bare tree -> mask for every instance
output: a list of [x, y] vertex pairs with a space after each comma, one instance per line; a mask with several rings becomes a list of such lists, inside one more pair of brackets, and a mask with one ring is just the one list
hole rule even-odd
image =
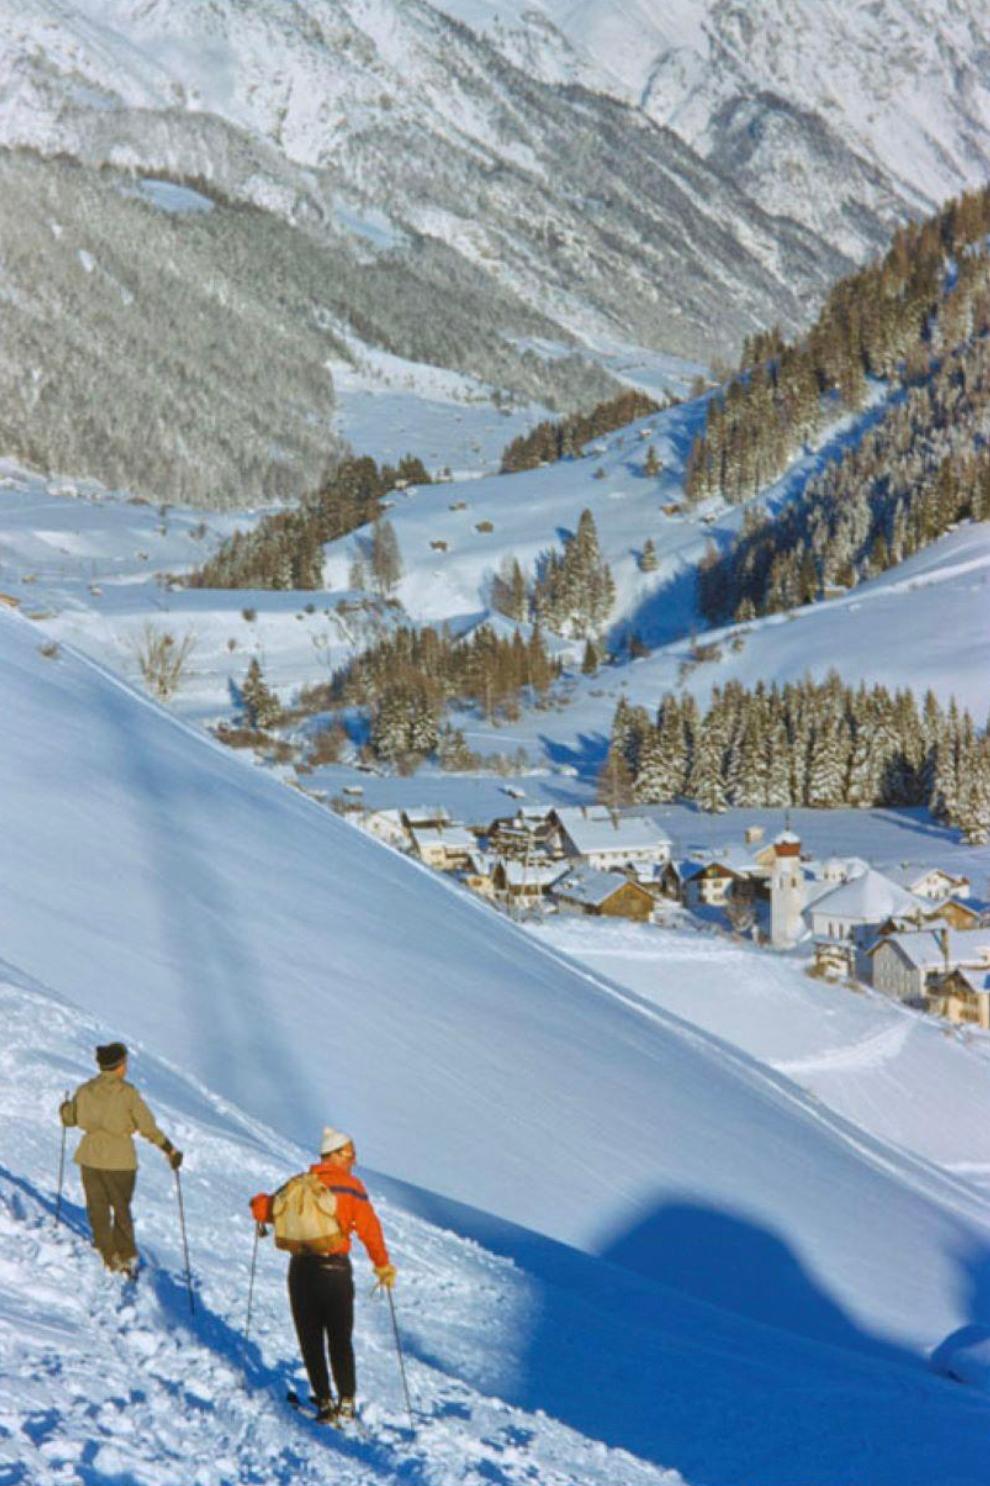
[[178, 689], [186, 673], [187, 663], [195, 647], [196, 639], [193, 632], [188, 632], [179, 640], [171, 632], [159, 630], [149, 623], [144, 626], [141, 638], [135, 642], [135, 653], [142, 676], [151, 693], [163, 701], [168, 700]]
[[748, 933], [755, 922], [756, 915], [755, 891], [752, 883], [746, 879], [736, 879], [726, 901], [726, 912], [733, 929], [736, 933], [742, 935]]

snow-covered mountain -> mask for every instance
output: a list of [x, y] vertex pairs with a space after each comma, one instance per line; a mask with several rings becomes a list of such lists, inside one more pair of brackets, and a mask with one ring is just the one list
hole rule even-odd
[[[483, 306], [487, 294], [512, 294], [557, 325], [559, 337], [623, 338], [694, 356], [727, 349], [747, 330], [777, 320], [792, 327], [846, 261], [827, 242], [764, 212], [678, 137], [634, 108], [586, 89], [547, 84], [423, 0], [353, 0], [347, 4], [315, 0], [288, 9], [274, 0], [244, 6], [225, 0], [196, 4], [36, 0], [28, 7], [6, 0], [0, 12], [0, 139], [103, 164], [204, 178], [234, 197], [272, 209], [317, 235], [341, 230], [383, 265], [379, 311], [364, 328], [380, 344], [399, 339], [417, 297], [449, 298], [456, 287]], [[505, 309], [485, 308], [507, 332]]]
[[743, 6], [705, 0], [541, 0], [489, 4], [479, 0], [441, 0], [442, 8], [483, 32], [508, 55], [550, 79], [572, 75], [640, 106], [648, 116], [672, 129], [712, 164], [728, 172], [767, 210], [793, 217], [857, 258], [870, 251], [892, 219], [983, 183], [990, 171], [990, 97], [985, 6], [978, 0], [885, 0], [873, 5], [823, 5], [814, 0], [752, 0]]

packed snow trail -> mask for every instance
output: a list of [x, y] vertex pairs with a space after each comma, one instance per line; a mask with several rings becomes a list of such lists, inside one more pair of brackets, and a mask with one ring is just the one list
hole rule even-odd
[[[396, 1293], [417, 1419], [409, 1432], [385, 1306], [368, 1297], [372, 1271], [357, 1254], [357, 1358], [365, 1428], [354, 1436], [321, 1429], [284, 1406], [288, 1387], [306, 1392], [287, 1309], [283, 1258], [261, 1249], [251, 1342], [242, 1342], [252, 1231], [244, 1196], [305, 1162], [306, 1155], [136, 1047], [133, 1073], [161, 1120], [182, 1142], [198, 1311], [188, 1316], [171, 1173], [158, 1152], [143, 1143], [135, 1209], [145, 1267], [135, 1287], [105, 1275], [88, 1243], [76, 1171], [69, 1170], [63, 1227], [53, 1225], [59, 1089], [87, 1077], [100, 1026], [9, 970], [0, 979], [0, 1013], [7, 1036], [0, 1057], [0, 1480], [43, 1486], [222, 1486], [340, 1481], [353, 1486], [682, 1486], [824, 1486], [869, 1480], [871, 1486], [945, 1486], [949, 1459], [959, 1481], [984, 1479], [990, 1464], [990, 1399], [930, 1376], [917, 1358], [813, 1344], [696, 1303], [597, 1260], [490, 1220], [492, 1246], [479, 1246], [412, 1215], [395, 1190], [368, 1175], [401, 1275]], [[778, 1246], [765, 1256], [778, 1282], [787, 1284], [786, 1252]], [[623, 1450], [596, 1441], [595, 1435], [627, 1443]], [[672, 1275], [686, 1256], [670, 1251]]]

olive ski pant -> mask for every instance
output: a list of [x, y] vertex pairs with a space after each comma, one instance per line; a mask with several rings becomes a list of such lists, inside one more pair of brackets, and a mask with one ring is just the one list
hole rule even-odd
[[353, 1398], [356, 1390], [355, 1365], [352, 1338], [354, 1311], [354, 1287], [350, 1259], [345, 1255], [296, 1255], [291, 1258], [288, 1271], [288, 1286], [291, 1308], [300, 1348], [313, 1396], [320, 1401], [331, 1397], [327, 1363], [327, 1353], [338, 1398]]
[[98, 1249], [106, 1265], [112, 1268], [121, 1262], [127, 1262], [137, 1257], [133, 1220], [130, 1209], [137, 1174], [135, 1170], [107, 1170], [81, 1165], [80, 1170], [94, 1246]]

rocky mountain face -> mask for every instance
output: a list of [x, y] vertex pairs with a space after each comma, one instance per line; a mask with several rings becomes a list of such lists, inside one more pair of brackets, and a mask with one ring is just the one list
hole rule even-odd
[[[229, 323], [243, 325], [246, 342], [262, 348], [271, 337], [258, 329], [284, 306], [287, 337], [305, 345], [305, 395], [274, 392], [249, 441], [230, 437], [230, 454], [203, 474], [203, 455], [164, 435], [158, 465], [187, 469], [170, 494], [223, 503], [303, 488], [333, 450], [330, 364], [360, 345], [465, 374], [481, 392], [568, 409], [607, 395], [616, 387], [585, 350], [632, 343], [695, 359], [734, 355], [746, 333], [777, 322], [789, 333], [805, 323], [831, 282], [880, 242], [907, 210], [977, 169], [983, 101], [977, 62], [969, 57], [951, 120], [940, 113], [917, 177], [868, 146], [904, 108], [917, 22], [888, 61], [886, 113], [857, 133], [848, 125], [853, 101], [870, 95], [857, 61], [833, 99], [786, 24], [803, 16], [807, 49], [818, 45], [823, 24], [809, 0], [760, 0], [761, 33], [735, 7], [698, 2], [509, 6], [490, 0], [299, 0], [182, 0], [0, 0], [0, 144], [20, 153], [9, 171], [23, 193], [36, 172], [63, 171], [42, 190], [59, 230], [35, 222], [26, 252], [15, 212], [0, 223], [0, 329], [13, 316], [24, 358], [10, 368], [21, 445], [41, 464], [63, 461], [45, 431], [57, 423], [68, 435], [80, 392], [69, 377], [46, 377], [40, 345], [70, 307], [77, 341], [85, 345], [95, 304], [76, 281], [79, 263], [112, 261], [113, 335], [94, 319], [103, 367], [136, 365], [142, 340], [128, 326], [166, 321], [185, 344], [178, 392], [156, 377], [130, 383], [162, 431], [174, 425], [205, 339], [212, 378], [200, 404], [236, 404], [245, 429], [252, 420], [239, 366], [220, 353]], [[161, 295], [147, 275], [127, 284], [127, 248], [107, 224], [124, 221], [130, 244], [137, 211], [119, 200], [148, 177], [193, 187], [215, 206], [212, 217], [165, 210], [160, 193], [143, 202], [149, 259], [181, 277], [185, 261], [200, 264], [198, 293]], [[144, 487], [122, 436], [108, 436], [98, 414], [82, 442], [83, 472]], [[951, 69], [935, 37], [924, 41], [934, 102]], [[253, 262], [238, 252], [236, 283], [230, 277], [230, 241], [256, 243]], [[833, 16], [828, 57], [846, 37]], [[268, 448], [281, 468], [276, 481], [264, 474]], [[906, 157], [923, 127], [906, 132]], [[293, 385], [281, 359], [278, 385]], [[91, 365], [84, 385], [100, 387]]]
[[[748, 330], [777, 319], [792, 327], [845, 262], [829, 243], [755, 206], [734, 179], [640, 109], [582, 86], [578, 69], [568, 81], [535, 78], [526, 55], [511, 60], [490, 41], [420, 0], [310, 0], [287, 8], [278, 0], [198, 0], [177, 7], [173, 0], [2, 1], [0, 138], [87, 161], [206, 180], [232, 197], [272, 210], [315, 236], [351, 235], [365, 257], [386, 262], [405, 299], [434, 295], [456, 264], [479, 298], [512, 296], [551, 322], [560, 341], [586, 337], [633, 340], [692, 357], [726, 351]], [[367, 213], [384, 214], [385, 229], [368, 227]], [[438, 275], [430, 261], [439, 252], [446, 264]]]
[[909, 213], [926, 212], [961, 190], [983, 184], [990, 173], [990, 37], [984, 0], [880, 0], [868, 5], [824, 5], [815, 0], [603, 0], [523, 0], [487, 5], [480, 0], [438, 0], [443, 9], [484, 31], [500, 49], [550, 81], [568, 74], [641, 108], [648, 117], [672, 129], [709, 163], [727, 174], [769, 213], [788, 215], [854, 258], [864, 258], [884, 241], [892, 223]]

